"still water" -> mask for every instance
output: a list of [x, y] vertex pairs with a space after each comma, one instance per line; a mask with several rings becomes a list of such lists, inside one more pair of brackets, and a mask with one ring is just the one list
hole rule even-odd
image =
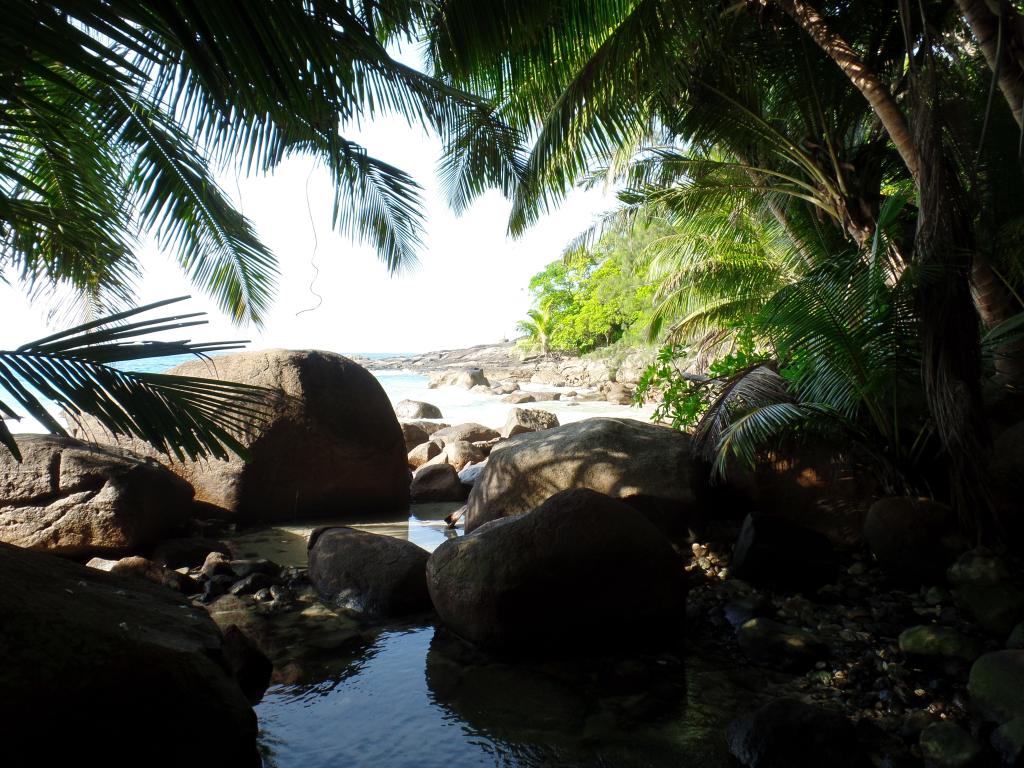
[[[267, 768], [454, 768], [458, 766], [499, 766], [505, 768], [620, 766], [628, 768], [725, 768], [731, 765], [723, 740], [723, 725], [756, 698], [758, 684], [722, 662], [669, 653], [597, 658], [508, 662], [483, 655], [426, 618], [409, 623], [363, 628], [358, 640], [333, 653], [330, 662], [293, 668], [270, 688], [256, 709], [260, 724], [260, 742]], [[250, 530], [232, 541], [236, 553], [270, 557], [283, 564], [305, 565], [305, 542], [311, 528], [331, 521], [273, 527]], [[357, 523], [354, 527], [406, 538], [430, 551], [458, 531], [447, 530], [442, 520], [457, 504], [414, 505], [409, 516], [390, 521]], [[610, 607], [608, 622], [617, 620]]]

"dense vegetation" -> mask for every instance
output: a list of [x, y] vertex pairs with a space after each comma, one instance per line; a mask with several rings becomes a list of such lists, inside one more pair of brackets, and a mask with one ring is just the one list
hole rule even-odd
[[[736, 339], [749, 339], [749, 366], [722, 365], [725, 376], [680, 385], [680, 397], [702, 396], [706, 412], [694, 428], [724, 466], [729, 454], [751, 457], [781, 437], [816, 433], [875, 462], [893, 487], [947, 497], [976, 531], [995, 529], [984, 477], [988, 436], [981, 385], [989, 373], [1005, 388], [1020, 384], [1021, 348], [1011, 332], [1021, 308], [1021, 177], [1022, 31], [1016, 2], [808, 3], [803, 0], [703, 3], [652, 0], [498, 4], [484, 18], [460, 2], [443, 3], [434, 20], [432, 53], [437, 72], [494, 100], [497, 112], [525, 138], [509, 228], [518, 233], [550, 209], [575, 185], [609, 181], [619, 186], [622, 206], [610, 216], [609, 227], [659, 220], [674, 232], [654, 245], [647, 274], [655, 294], [654, 329], [689, 356], [678, 372], [690, 370], [689, 358], [735, 355]], [[672, 383], [675, 360], [662, 360], [663, 385]]]

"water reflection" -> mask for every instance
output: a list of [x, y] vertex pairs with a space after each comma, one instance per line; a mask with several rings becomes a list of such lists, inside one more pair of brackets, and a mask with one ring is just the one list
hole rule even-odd
[[306, 545], [310, 532], [317, 527], [333, 525], [348, 526], [362, 530], [409, 540], [430, 552], [447, 539], [461, 534], [462, 528], [449, 529], [444, 521], [445, 517], [461, 505], [457, 503], [413, 504], [407, 517], [386, 521], [348, 517], [336, 519], [323, 519], [274, 525], [248, 529], [231, 538], [232, 549], [238, 557], [264, 557], [285, 566], [291, 565], [303, 567], [307, 565]]
[[532, 664], [509, 664], [493, 661], [442, 630], [422, 626], [380, 633], [371, 646], [350, 657], [340, 674], [313, 684], [273, 686], [257, 709], [267, 764], [279, 768], [335, 768], [339, 766], [374, 766], [380, 768], [420, 768], [474, 765], [538, 768], [545, 766], [620, 766], [624, 768], [718, 768], [730, 765], [722, 737], [724, 723], [749, 702], [752, 691], [725, 668], [694, 662], [687, 670], [672, 656]]

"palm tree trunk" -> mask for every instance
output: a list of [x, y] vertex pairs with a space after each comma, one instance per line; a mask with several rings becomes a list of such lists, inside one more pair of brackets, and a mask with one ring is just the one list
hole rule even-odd
[[1021, 37], [1021, 18], [1007, 0], [998, 0], [998, 14], [992, 10], [987, 0], [956, 0], [957, 5], [977, 41], [979, 47], [992, 71], [998, 74], [997, 83], [1005, 98], [1018, 125], [1024, 127], [1024, 49]]
[[825, 20], [813, 6], [803, 0], [774, 0], [779, 7], [836, 63], [865, 98], [882, 124], [914, 179], [918, 178], [920, 170], [920, 160], [913, 137], [903, 113], [889, 89], [876, 74], [867, 67], [857, 52], [839, 35], [831, 30]]

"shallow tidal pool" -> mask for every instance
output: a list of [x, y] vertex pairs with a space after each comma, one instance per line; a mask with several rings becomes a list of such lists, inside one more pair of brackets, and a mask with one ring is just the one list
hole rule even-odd
[[[260, 745], [266, 768], [456, 768], [460, 766], [542, 767], [721, 768], [731, 766], [723, 736], [724, 725], [755, 698], [757, 685], [726, 664], [662, 653], [611, 658], [550, 660], [540, 652], [533, 661], [506, 662], [486, 656], [425, 618], [407, 623], [340, 631], [349, 638], [316, 659], [275, 671], [275, 681], [256, 708], [260, 726]], [[233, 538], [235, 554], [268, 557], [284, 565], [306, 565], [305, 541], [312, 528], [332, 521], [254, 529]], [[446, 529], [442, 518], [459, 505], [416, 505], [407, 518], [346, 525], [409, 539], [430, 551], [456, 532]], [[340, 621], [325, 607], [320, 608], [330, 622]]]

